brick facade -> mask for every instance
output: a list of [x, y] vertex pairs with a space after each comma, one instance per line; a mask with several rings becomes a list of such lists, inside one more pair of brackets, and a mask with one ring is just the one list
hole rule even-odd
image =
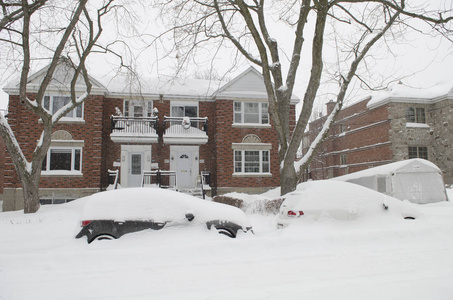
[[[216, 110], [217, 122], [215, 138], [216, 142], [217, 170], [217, 185], [226, 188], [237, 187], [275, 187], [279, 185], [278, 141], [275, 131], [271, 128], [243, 127], [233, 127], [233, 101], [229, 100], [218, 100], [216, 103]], [[263, 143], [268, 143], [272, 144], [271, 155], [271, 177], [237, 177], [233, 176], [234, 171], [233, 166], [233, 152], [232, 143], [241, 143], [244, 137], [250, 134], [254, 134], [258, 136]]]
[[[91, 188], [100, 190], [102, 186], [101, 175], [102, 148], [103, 140], [102, 136], [103, 102], [103, 96], [90, 96], [84, 104], [84, 123], [69, 123], [61, 122], [54, 128], [54, 132], [59, 130], [63, 130], [71, 134], [74, 140], [83, 140], [84, 142], [82, 161], [83, 176], [51, 176], [41, 175], [40, 188], [69, 188], [78, 187]], [[26, 109], [20, 102], [17, 96], [10, 96], [8, 118], [11, 128], [15, 131], [18, 142], [26, 158], [30, 160], [35, 147], [42, 131], [42, 126], [36, 115]], [[21, 184], [12, 163], [11, 158], [7, 152], [5, 159], [6, 166], [5, 169], [5, 188], [20, 188]]]
[[[129, 159], [122, 153], [128, 149], [145, 149], [150, 155], [144, 155], [146, 169], [157, 166], [161, 170], [169, 170], [174, 161], [170, 154], [173, 146], [177, 149], [196, 149], [197, 157], [193, 158], [199, 171], [210, 171], [210, 185], [213, 195], [231, 191], [254, 192], [261, 192], [279, 185], [278, 143], [276, 132], [270, 124], [233, 124], [234, 101], [267, 103], [267, 96], [264, 89], [263, 97], [249, 99], [243, 96], [238, 99], [213, 96], [203, 96], [164, 94], [149, 95], [145, 97], [129, 94], [104, 92], [91, 95], [83, 104], [83, 120], [61, 120], [53, 132], [63, 132], [71, 143], [78, 143], [82, 149], [81, 172], [70, 174], [58, 174], [50, 172], [43, 172], [40, 183], [40, 195], [42, 199], [62, 199], [66, 201], [106, 189], [109, 185], [108, 170], [120, 170], [120, 183], [124, 181], [125, 160]], [[112, 140], [112, 125], [111, 116], [117, 115], [117, 109], [124, 112], [125, 100], [131, 101], [143, 98], [143, 103], [152, 103], [152, 108], [158, 110], [156, 131], [157, 141], [147, 142], [131, 139], [126, 141]], [[171, 116], [171, 102], [197, 104], [199, 118], [208, 117], [207, 128], [207, 141], [192, 143], [177, 142], [165, 143], [164, 134], [165, 129], [164, 116]], [[27, 158], [30, 159], [42, 131], [42, 125], [37, 117], [26, 109], [20, 102], [17, 94], [11, 94], [9, 105], [9, 122]], [[258, 138], [252, 146], [265, 147], [270, 150], [270, 172], [248, 174], [240, 173], [234, 174], [234, 144], [248, 147], [249, 144], [243, 144], [244, 138], [251, 135]], [[0, 174], [0, 195], [6, 204], [5, 210], [15, 210], [23, 208], [21, 186], [10, 157], [6, 154], [4, 158], [0, 158], [1, 169]], [[251, 76], [251, 88], [260, 89], [260, 75], [254, 70], [249, 69], [240, 80], [247, 80], [247, 76]], [[295, 123], [295, 105], [291, 105], [290, 125], [293, 130]], [[30, 99], [35, 95], [29, 94]], [[256, 92], [250, 93], [255, 96]]]
[[[7, 153], [6, 149], [6, 145], [4, 143], [2, 138], [0, 138], [0, 166], [5, 166], [5, 158]], [[4, 167], [0, 167], [0, 194], [2, 194], [4, 189], [4, 173], [5, 169]]]

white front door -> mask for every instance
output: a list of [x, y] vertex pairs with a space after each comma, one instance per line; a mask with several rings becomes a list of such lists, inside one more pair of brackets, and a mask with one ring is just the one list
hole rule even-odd
[[171, 155], [172, 159], [170, 169], [176, 171], [176, 184], [178, 188], [192, 188], [196, 187], [196, 180], [199, 172], [198, 157], [199, 151], [198, 146], [171, 146]]
[[192, 185], [192, 162], [193, 156], [192, 152], [187, 151], [178, 153], [177, 162], [177, 182], [179, 187], [191, 187]]
[[121, 170], [120, 183], [121, 187], [140, 187], [142, 183], [142, 174], [144, 170], [151, 170], [151, 147], [148, 145], [121, 145]]
[[143, 167], [143, 153], [130, 153], [129, 160], [129, 169], [128, 186], [131, 187], [137, 187], [141, 186], [142, 175]]

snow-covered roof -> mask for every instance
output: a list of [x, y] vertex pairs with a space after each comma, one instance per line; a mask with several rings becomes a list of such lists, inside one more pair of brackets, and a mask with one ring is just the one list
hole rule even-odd
[[402, 173], [423, 172], [434, 172], [441, 173], [441, 170], [433, 163], [427, 160], [415, 158], [392, 163], [356, 172], [342, 176], [332, 178], [332, 180], [345, 181], [359, 178], [375, 176], [382, 175], [388, 175], [394, 173]]
[[[232, 80], [227, 83], [218, 90], [215, 94], [216, 98], [229, 99], [268, 99], [267, 93], [262, 74], [252, 66]], [[295, 104], [299, 103], [300, 99], [295, 95], [293, 94], [291, 98], [291, 103]]]
[[[112, 78], [105, 78], [101, 80], [103, 84], [90, 76], [90, 80], [93, 85], [91, 94], [104, 94], [109, 97], [120, 98], [131, 98], [139, 96], [158, 99], [161, 95], [168, 99], [182, 99], [189, 100], [193, 99], [206, 101], [218, 99], [248, 99], [267, 100], [268, 98], [262, 75], [255, 68], [251, 67], [230, 81], [225, 82], [207, 79], [184, 79], [167, 76], [162, 76], [148, 79], [124, 74], [118, 74]], [[72, 66], [68, 61], [63, 59], [56, 68], [53, 79], [47, 91], [50, 92], [68, 93], [70, 84], [74, 70]], [[29, 92], [37, 92], [48, 68], [48, 66], [30, 76], [27, 87]], [[3, 90], [9, 94], [17, 94], [19, 91], [19, 80], [17, 79], [7, 85]], [[76, 85], [76, 91], [81, 92], [85, 92], [85, 83], [80, 75]], [[291, 100], [292, 104], [297, 104], [299, 100], [298, 96], [293, 95]]]
[[[68, 59], [61, 58], [54, 72], [53, 77], [46, 91], [49, 93], [69, 93], [71, 81], [73, 78], [75, 71], [74, 67]], [[49, 65], [34, 73], [28, 78], [27, 91], [32, 93], [38, 91], [49, 67]], [[108, 91], [105, 86], [91, 76], [88, 76], [92, 85], [91, 94], [95, 95], [104, 94]], [[19, 94], [19, 89], [20, 79], [16, 78], [7, 84], [3, 89], [7, 94]], [[86, 86], [82, 74], [80, 74], [76, 83], [75, 88], [76, 92], [82, 93], [86, 91]]]
[[372, 93], [371, 100], [367, 103], [367, 107], [370, 109], [392, 102], [415, 103], [434, 103], [449, 98], [453, 98], [453, 84], [450, 82], [443, 82], [427, 88], [420, 88], [410, 87], [400, 83], [394, 85], [385, 90]]
[[143, 78], [131, 78], [127, 76], [118, 75], [113, 78], [104, 80], [108, 90], [108, 95], [112, 97], [126, 97], [136, 95], [140, 95], [144, 97], [153, 97], [157, 98], [161, 95], [172, 98], [179, 98], [186, 97], [211, 99], [214, 92], [223, 84], [219, 81], [200, 79], [184, 79], [166, 76], [162, 76], [158, 78], [145, 79]]

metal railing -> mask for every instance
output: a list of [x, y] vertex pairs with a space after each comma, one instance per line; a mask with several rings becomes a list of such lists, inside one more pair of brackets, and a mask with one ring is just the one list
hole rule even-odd
[[126, 133], [137, 134], [135, 133], [144, 134], [155, 134], [157, 129], [157, 116], [149, 117], [133, 117], [115, 116], [111, 116], [111, 133]]
[[201, 118], [197, 117], [187, 118], [189, 117], [168, 117], [164, 116], [164, 134], [190, 135], [207, 135], [208, 118], [206, 117]]
[[206, 171], [202, 171], [201, 174], [201, 187], [202, 195], [203, 199], [205, 199], [206, 191], [209, 190], [210, 190], [210, 172]]
[[142, 187], [153, 185], [155, 185], [159, 187], [159, 188], [163, 188], [176, 189], [176, 172], [174, 171], [168, 171], [162, 170], [156, 169], [158, 170], [144, 171], [143, 170], [142, 181]]
[[119, 170], [108, 170], [108, 176], [109, 174], [108, 181], [109, 185], [112, 184], [114, 189], [117, 189], [118, 185]]

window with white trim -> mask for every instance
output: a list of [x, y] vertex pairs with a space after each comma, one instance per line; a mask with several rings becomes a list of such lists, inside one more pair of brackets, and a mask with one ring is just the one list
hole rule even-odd
[[71, 148], [59, 147], [49, 148], [46, 156], [43, 162], [42, 169], [43, 172], [54, 172], [63, 171], [79, 173], [81, 172], [82, 152], [82, 148], [80, 147]]
[[258, 173], [270, 173], [270, 150], [234, 150], [234, 173], [246, 173], [248, 174], [253, 173], [257, 174]]
[[269, 124], [268, 103], [250, 102], [234, 102], [234, 123], [247, 124]]
[[198, 117], [198, 107], [195, 105], [184, 105], [172, 104], [171, 109], [171, 116], [174, 117], [187, 117], [194, 118]]
[[124, 100], [123, 109], [123, 115], [127, 117], [141, 118], [142, 117], [149, 117], [153, 116], [153, 102], [151, 101], [137, 100]]
[[[44, 96], [44, 108], [48, 110], [52, 115], [54, 114], [61, 108], [67, 104], [71, 102], [71, 97], [67, 96]], [[75, 108], [64, 116], [64, 118], [81, 119], [83, 118], [83, 104], [80, 104]]]
[[428, 160], [428, 148], [426, 147], [408, 147], [408, 153], [409, 159], [418, 158], [420, 158]]
[[406, 121], [409, 123], [426, 123], [425, 110], [425, 108], [419, 107], [415, 108], [413, 107], [407, 107], [406, 110]]

